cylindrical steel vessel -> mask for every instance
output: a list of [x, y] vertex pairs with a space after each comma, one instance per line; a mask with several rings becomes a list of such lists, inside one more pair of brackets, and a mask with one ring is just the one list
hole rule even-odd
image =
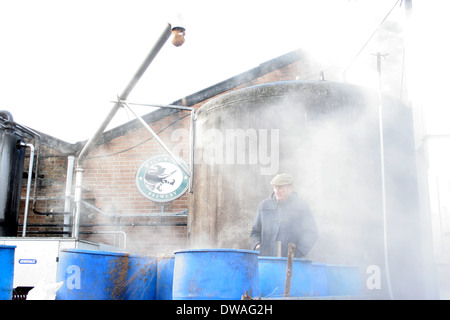
[[14, 122], [11, 115], [5, 111], [0, 111], [0, 201], [0, 236], [17, 236], [18, 223], [20, 204], [21, 190], [23, 175], [24, 162], [25, 154], [24, 141], [20, 131], [16, 130]]
[[1, 273], [0, 280], [0, 300], [11, 300], [13, 295], [14, 270], [15, 250], [16, 246], [0, 245], [0, 275]]
[[[197, 112], [195, 122], [195, 160], [193, 193], [190, 197], [188, 225], [190, 247], [250, 248], [250, 232], [259, 202], [273, 193], [269, 183], [274, 174], [281, 172], [293, 173], [295, 189], [309, 204], [319, 229], [319, 240], [308, 256], [317, 262], [360, 265], [364, 268], [369, 265], [377, 265], [383, 270], [385, 253], [383, 231], [387, 231], [387, 246], [394, 286], [407, 296], [411, 285], [420, 288], [422, 277], [422, 244], [418, 235], [421, 231], [419, 214], [412, 119], [410, 109], [395, 99], [382, 97], [384, 146], [380, 149], [379, 110], [380, 103], [377, 92], [349, 84], [320, 81], [314, 82], [286, 81], [250, 87], [225, 94], [206, 103]], [[385, 165], [385, 174], [387, 223], [383, 220], [381, 158]], [[404, 263], [410, 264], [407, 272], [398, 267]], [[405, 284], [411, 277], [416, 279], [414, 284]], [[403, 252], [410, 252], [405, 258]], [[385, 280], [384, 271], [380, 277]]]

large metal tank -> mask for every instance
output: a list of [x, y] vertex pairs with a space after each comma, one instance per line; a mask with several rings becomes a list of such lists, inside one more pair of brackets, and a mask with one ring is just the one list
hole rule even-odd
[[16, 128], [12, 115], [6, 111], [0, 111], [0, 236], [17, 236], [18, 222], [24, 162], [25, 154], [24, 141], [22, 136]]
[[[386, 295], [386, 249], [395, 297], [423, 297], [425, 278], [422, 259], [428, 255], [423, 250], [418, 201], [412, 119], [410, 109], [395, 99], [383, 97], [384, 157], [381, 156], [378, 105], [378, 93], [354, 85], [322, 81], [312, 82], [286, 81], [250, 87], [225, 94], [203, 105], [197, 112], [195, 122], [195, 158], [193, 194], [190, 196], [188, 226], [189, 243], [191, 247], [250, 248], [250, 232], [260, 201], [270, 196], [272, 191], [269, 181], [277, 172], [293, 173], [297, 193], [309, 203], [319, 228], [319, 240], [308, 256], [316, 262], [359, 265], [364, 272], [364, 285], [367, 277], [366, 270], [380, 270], [371, 275], [380, 278], [380, 285], [376, 281], [366, 287], [370, 294]], [[386, 211], [387, 220], [383, 219], [381, 157], [385, 163]], [[387, 243], [383, 240], [387, 231]]]

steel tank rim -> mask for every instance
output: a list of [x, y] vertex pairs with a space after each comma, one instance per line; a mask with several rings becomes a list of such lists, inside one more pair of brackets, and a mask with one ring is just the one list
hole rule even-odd
[[277, 100], [304, 96], [306, 98], [324, 96], [320, 93], [334, 93], [337, 95], [349, 95], [356, 92], [366, 97], [370, 97], [377, 98], [377, 93], [372, 89], [348, 83], [328, 81], [319, 80], [315, 81], [289, 80], [287, 81], [280, 81], [262, 84], [248, 87], [228, 92], [213, 99], [202, 105], [197, 111], [195, 115], [195, 120], [206, 116], [211, 113], [231, 106], [235, 106], [237, 102], [244, 104], [247, 101], [251, 101], [273, 99]]

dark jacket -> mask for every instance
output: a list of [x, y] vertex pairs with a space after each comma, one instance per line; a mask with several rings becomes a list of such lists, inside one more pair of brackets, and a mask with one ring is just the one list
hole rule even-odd
[[317, 227], [309, 207], [307, 203], [303, 200], [294, 191], [286, 201], [279, 203], [273, 195], [260, 203], [251, 233], [253, 250], [259, 242], [261, 244], [260, 253], [261, 256], [277, 256], [277, 247], [276, 242], [281, 240], [281, 255], [286, 258], [288, 250], [288, 244], [291, 242], [296, 245], [295, 257], [299, 258], [306, 255], [317, 241]]

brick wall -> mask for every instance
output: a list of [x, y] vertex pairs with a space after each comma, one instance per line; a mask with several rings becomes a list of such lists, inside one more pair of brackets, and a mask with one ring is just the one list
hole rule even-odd
[[[80, 237], [118, 246], [124, 246], [124, 234], [97, 234], [97, 232], [125, 231], [128, 251], [135, 253], [152, 254], [171, 253], [175, 250], [185, 248], [187, 244], [187, 217], [172, 215], [188, 209], [187, 194], [169, 203], [162, 204], [153, 202], [143, 197], [135, 186], [135, 173], [144, 160], [156, 155], [167, 153], [139, 122], [136, 129], [95, 147], [88, 155], [85, 161], [83, 176], [83, 200], [99, 209], [101, 212], [83, 207], [81, 222]], [[38, 185], [38, 195], [42, 200], [38, 201], [37, 210], [45, 212], [52, 211], [63, 211], [67, 164], [67, 156], [48, 147], [41, 150]], [[172, 151], [189, 163], [189, 138], [174, 140], [173, 134], [178, 128], [188, 132], [190, 115], [189, 111], [179, 111], [149, 125]], [[250, 86], [277, 81], [301, 79], [308, 74], [306, 67], [299, 62], [270, 73], [234, 89], [235, 90]], [[63, 224], [63, 217], [58, 215], [53, 216], [38, 215], [29, 213], [28, 224]], [[29, 227], [30, 234], [38, 229], [62, 231], [62, 227], [57, 228], [41, 227]], [[196, 110], [211, 98], [193, 106]]]
[[[64, 200], [66, 180], [67, 160], [67, 156], [41, 144], [39, 162], [37, 162], [37, 157], [35, 154], [34, 163], [34, 168], [39, 164], [39, 169], [37, 173], [33, 171], [33, 177], [30, 192], [28, 217], [27, 218], [27, 236], [43, 236], [42, 231], [48, 232], [47, 236], [60, 236], [64, 226], [57, 226], [64, 223], [64, 216], [57, 213], [64, 213]], [[22, 226], [24, 222], [24, 214], [26, 195], [27, 179], [29, 174], [28, 170], [29, 164], [29, 151], [27, 150], [25, 161], [24, 179], [22, 181], [22, 192], [19, 221], [19, 228], [18, 233], [22, 235]], [[33, 214], [33, 208], [37, 213]], [[52, 228], [48, 225], [56, 225]]]

